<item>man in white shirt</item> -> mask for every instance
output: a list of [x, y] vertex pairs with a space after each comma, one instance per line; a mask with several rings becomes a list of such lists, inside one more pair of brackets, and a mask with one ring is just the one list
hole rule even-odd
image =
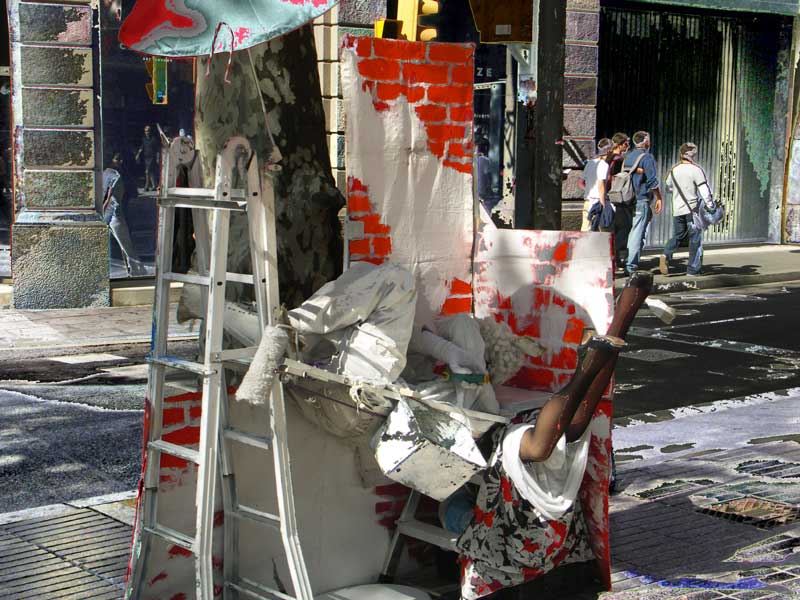
[[679, 150], [681, 161], [670, 172], [665, 182], [668, 191], [672, 192], [673, 236], [666, 245], [659, 261], [659, 269], [662, 275], [667, 275], [669, 271], [669, 263], [680, 242], [688, 237], [689, 245], [689, 260], [687, 266], [687, 276], [696, 276], [701, 274], [702, 264], [702, 241], [703, 229], [696, 226], [692, 214], [698, 207], [698, 203], [701, 199], [707, 205], [713, 202], [711, 192], [705, 172], [695, 161], [698, 150], [694, 143], [684, 143]]
[[[613, 145], [611, 139], [603, 138], [597, 143], [598, 155], [586, 163], [581, 179], [585, 200], [582, 215], [582, 222], [581, 231], [589, 231], [593, 230], [589, 217], [589, 213], [593, 205], [600, 203], [601, 207], [605, 206], [606, 198], [606, 183], [609, 167], [606, 158]], [[600, 227], [594, 230], [610, 231], [610, 228]]]

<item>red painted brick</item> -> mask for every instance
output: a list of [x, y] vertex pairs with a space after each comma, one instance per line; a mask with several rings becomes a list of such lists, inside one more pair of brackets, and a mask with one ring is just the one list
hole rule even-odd
[[391, 239], [387, 237], [376, 237], [372, 239], [372, 246], [374, 255], [384, 257], [388, 256], [391, 252], [392, 245], [391, 244]]
[[454, 83], [464, 83], [472, 85], [474, 80], [474, 72], [472, 66], [453, 66], [451, 73], [451, 81]]
[[349, 240], [349, 251], [351, 255], [369, 255], [371, 251], [370, 239], [362, 239], [358, 240]]
[[448, 153], [450, 156], [471, 158], [472, 156], [471, 148], [468, 148], [466, 144], [451, 142], [448, 147]]
[[471, 85], [451, 85], [447, 86], [432, 86], [427, 89], [427, 100], [434, 103], [455, 104], [462, 105], [472, 101], [472, 93], [473, 89]]
[[440, 158], [443, 157], [445, 149], [445, 141], [432, 140], [428, 139], [428, 147], [432, 154]]
[[400, 76], [400, 63], [384, 59], [372, 58], [374, 59], [365, 59], [358, 64], [359, 73], [363, 76], [369, 79], [376, 80], [391, 81], [398, 80]]
[[163, 411], [162, 424], [165, 426], [175, 425], [184, 421], [184, 408], [168, 408]]
[[451, 282], [450, 293], [453, 295], [472, 295], [472, 289], [471, 284], [467, 282], [459, 279], [454, 279], [452, 283]]
[[380, 265], [382, 264], [387, 260], [384, 258], [368, 257], [358, 258], [359, 261], [373, 263], [371, 264]]
[[359, 38], [356, 42], [356, 52], [359, 57], [367, 57], [371, 56], [372, 50], [372, 38], [365, 37]]
[[201, 418], [202, 412], [202, 407], [200, 406], [194, 406], [196, 407], [191, 407], [189, 410], [189, 414], [190, 420], [193, 420]]
[[470, 312], [472, 307], [472, 302], [471, 298], [448, 298], [445, 302], [441, 310], [441, 315], [450, 315]]
[[429, 139], [435, 139], [439, 140], [448, 139], [462, 139], [465, 135], [465, 127], [461, 125], [453, 125], [446, 124], [442, 125], [429, 125], [425, 128]]
[[405, 93], [409, 103], [413, 104], [422, 100], [425, 96], [426, 87], [420, 86], [408, 86]]
[[161, 470], [166, 469], [170, 469], [174, 468], [183, 470], [188, 468], [188, 463], [186, 460], [170, 455], [166, 454], [162, 454], [159, 464], [159, 467]]
[[373, 40], [375, 55], [378, 57], [399, 60], [425, 60], [426, 44], [419, 42], [412, 42], [382, 39], [378, 38]]
[[192, 392], [191, 393], [187, 393], [169, 397], [165, 398], [165, 402], [181, 402], [191, 400], [202, 400], [202, 393]]
[[375, 84], [375, 82], [370, 80], [366, 80], [362, 82], [362, 91], [370, 93], [373, 93]]
[[368, 196], [360, 193], [349, 195], [347, 203], [349, 212], [352, 213], [369, 212], [371, 208], [370, 202]]
[[532, 368], [524, 367], [511, 379], [510, 386], [532, 389], [551, 389], [555, 381], [555, 375], [551, 370], [540, 368]]
[[577, 351], [570, 347], [564, 347], [560, 352], [552, 357], [549, 362], [551, 367], [558, 369], [570, 370], [574, 369], [577, 364], [578, 356]]
[[383, 101], [393, 101], [406, 91], [406, 86], [399, 84], [385, 83], [381, 82], [377, 84], [376, 93], [377, 98]]
[[383, 112], [388, 111], [391, 107], [388, 103], [380, 101], [373, 101], [373, 105], [377, 112]]
[[473, 108], [471, 104], [467, 105], [462, 105], [454, 106], [452, 105], [448, 107], [450, 120], [452, 122], [473, 122]]
[[553, 254], [553, 260], [557, 262], [563, 262], [568, 259], [570, 246], [569, 242], [563, 242], [556, 248]]
[[563, 341], [567, 343], [580, 344], [583, 331], [586, 326], [585, 322], [578, 318], [574, 317], [569, 319], [563, 338]]
[[541, 331], [540, 327], [541, 323], [540, 317], [535, 317], [530, 320], [526, 324], [518, 333], [520, 335], [530, 336], [538, 339], [541, 335]]
[[449, 80], [449, 67], [445, 65], [439, 65], [403, 63], [403, 77], [407, 82], [412, 83], [446, 84]]
[[387, 235], [390, 233], [390, 229], [387, 225], [380, 223], [380, 215], [373, 214], [363, 216], [355, 217], [351, 220], [363, 221], [364, 225], [364, 234], [370, 234]]
[[347, 186], [348, 192], [362, 192], [367, 193], [368, 189], [359, 179], [351, 176], [347, 180]]
[[468, 174], [472, 173], [472, 163], [465, 163], [455, 162], [450, 160], [446, 160], [442, 163], [443, 166], [452, 168], [462, 173]]
[[443, 62], [461, 64], [468, 62], [472, 59], [474, 51], [474, 47], [457, 46], [450, 44], [440, 44], [434, 43], [429, 45], [429, 60], [433, 62]]
[[424, 122], [442, 122], [446, 120], [447, 116], [447, 111], [445, 107], [429, 104], [425, 104], [416, 107], [416, 115]]
[[180, 445], [189, 445], [198, 444], [200, 440], [200, 427], [188, 426], [177, 430], [164, 434], [163, 439], [168, 442]]

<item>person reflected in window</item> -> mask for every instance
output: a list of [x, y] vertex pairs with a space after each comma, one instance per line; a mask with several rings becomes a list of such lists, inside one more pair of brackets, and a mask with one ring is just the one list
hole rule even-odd
[[123, 174], [123, 159], [121, 153], [117, 152], [113, 156], [109, 166], [103, 172], [103, 218], [120, 247], [125, 262], [128, 275], [133, 277], [146, 275], [147, 271], [135, 250], [124, 214], [124, 207], [127, 197]]
[[143, 131], [144, 134], [139, 148], [136, 153], [136, 161], [143, 160], [145, 172], [145, 191], [156, 190], [159, 181], [160, 153], [162, 143], [160, 137], [154, 134], [152, 127], [146, 124]]

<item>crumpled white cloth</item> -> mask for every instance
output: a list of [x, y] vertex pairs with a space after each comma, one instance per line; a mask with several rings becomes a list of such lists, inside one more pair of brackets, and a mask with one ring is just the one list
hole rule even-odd
[[520, 443], [525, 432], [535, 426], [528, 424], [518, 424], [510, 427], [502, 442], [502, 466], [521, 496], [526, 499], [543, 518], [549, 520], [559, 520], [573, 504], [578, 493], [587, 464], [591, 431], [588, 427], [582, 437], [573, 442], [567, 443], [565, 436], [561, 436], [549, 458], [542, 462], [524, 462], [519, 458]]
[[331, 365], [340, 373], [360, 379], [389, 382], [395, 381], [405, 367], [407, 350], [413, 327], [417, 296], [414, 275], [400, 266], [388, 263], [378, 266], [360, 262], [353, 265], [334, 281], [328, 282], [299, 307], [288, 313], [290, 323], [299, 333], [319, 335], [333, 343], [337, 352]]

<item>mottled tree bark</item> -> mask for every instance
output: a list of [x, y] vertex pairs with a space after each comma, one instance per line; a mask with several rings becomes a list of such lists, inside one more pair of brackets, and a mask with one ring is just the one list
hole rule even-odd
[[[270, 143], [258, 94], [262, 96], [267, 112], [271, 131], [283, 157], [282, 170], [276, 177], [276, 203], [281, 301], [291, 308], [302, 302], [324, 283], [340, 274], [342, 260], [342, 246], [337, 215], [344, 201], [334, 182], [326, 143], [325, 126], [313, 33], [309, 25], [277, 39], [250, 49], [255, 71], [254, 77], [247, 51], [234, 52], [230, 74], [230, 85], [223, 82], [228, 54], [215, 55], [212, 61], [210, 77], [205, 76], [208, 57], [197, 61], [196, 140], [201, 156], [206, 185], [212, 186], [215, 156], [227, 139], [236, 134], [247, 137], [257, 152], [262, 166], [270, 151]], [[230, 237], [229, 272], [250, 272], [246, 218], [234, 212]], [[233, 284], [231, 299], [248, 299], [250, 293]]]

